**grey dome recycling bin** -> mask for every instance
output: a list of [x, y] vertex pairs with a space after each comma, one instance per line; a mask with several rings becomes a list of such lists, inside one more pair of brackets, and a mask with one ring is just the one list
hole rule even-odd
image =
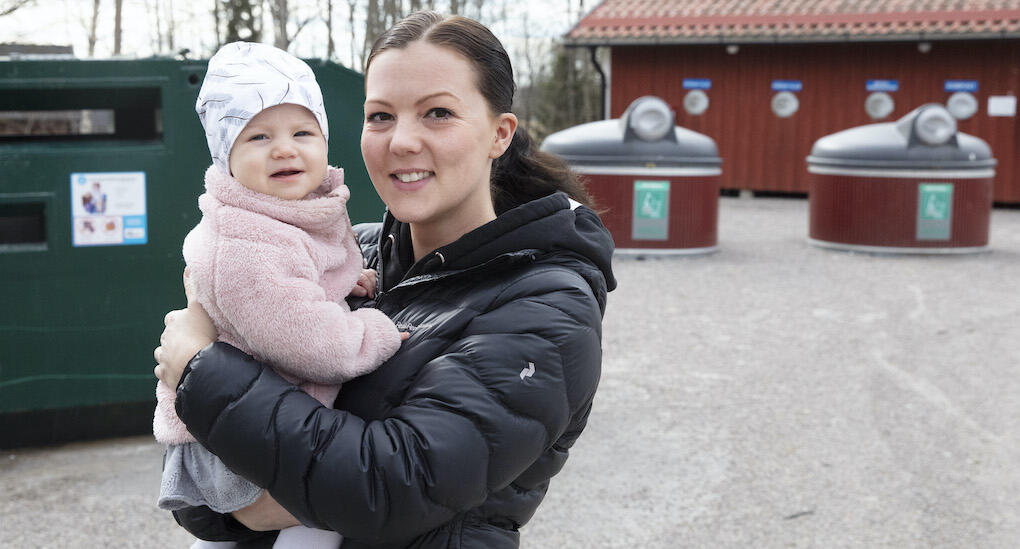
[[928, 104], [914, 110], [896, 122], [866, 125], [838, 132], [817, 140], [807, 160], [809, 174], [809, 241], [819, 246], [863, 251], [903, 253], [964, 253], [987, 250], [995, 161], [987, 143], [976, 137], [958, 132], [955, 119], [941, 104]]
[[577, 172], [585, 177], [588, 190], [599, 208], [608, 209], [600, 217], [613, 236], [618, 252], [689, 254], [705, 253], [716, 250], [719, 187], [721, 164], [716, 143], [709, 137], [674, 125], [674, 111], [658, 97], [646, 96], [633, 101], [621, 118], [583, 124], [549, 135], [540, 149], [560, 156]]

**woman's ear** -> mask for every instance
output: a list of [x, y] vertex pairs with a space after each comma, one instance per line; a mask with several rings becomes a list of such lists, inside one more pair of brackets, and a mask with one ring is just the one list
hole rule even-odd
[[496, 128], [495, 139], [493, 142], [489, 157], [493, 159], [499, 158], [509, 147], [518, 125], [517, 117], [511, 113], [501, 113], [496, 120]]

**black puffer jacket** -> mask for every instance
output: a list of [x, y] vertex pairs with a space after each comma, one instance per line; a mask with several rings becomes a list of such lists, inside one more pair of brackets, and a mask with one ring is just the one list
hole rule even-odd
[[[177, 411], [195, 437], [230, 467], [266, 489], [306, 525], [338, 531], [346, 537], [342, 548], [510, 548], [519, 546], [518, 527], [530, 519], [587, 420], [600, 374], [602, 317], [607, 291], [616, 286], [611, 270], [612, 240], [594, 212], [557, 194], [524, 204], [413, 264], [408, 227], [388, 216], [383, 223], [357, 227], [369, 265], [381, 273], [375, 304], [412, 337], [377, 371], [345, 384], [333, 410], [325, 408], [261, 364], [220, 342], [207, 348], [192, 360], [178, 389]], [[176, 513], [180, 523], [200, 537], [221, 540], [252, 535], [231, 519], [199, 508]]]

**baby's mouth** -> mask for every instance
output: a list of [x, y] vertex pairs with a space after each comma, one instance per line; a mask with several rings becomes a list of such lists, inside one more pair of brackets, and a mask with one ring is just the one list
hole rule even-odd
[[282, 170], [272, 174], [272, 177], [287, 177], [303, 173], [299, 170]]

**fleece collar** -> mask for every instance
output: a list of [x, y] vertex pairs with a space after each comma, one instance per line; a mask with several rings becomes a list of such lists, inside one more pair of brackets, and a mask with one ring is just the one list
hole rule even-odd
[[[349, 189], [343, 182], [343, 169], [329, 166], [326, 178], [322, 185], [303, 199], [297, 200], [286, 200], [253, 191], [243, 186], [234, 178], [213, 165], [207, 171], [205, 177], [206, 193], [220, 203], [267, 216], [311, 232], [329, 230], [342, 221], [346, 203], [350, 195]], [[203, 212], [208, 214], [203, 206]], [[200, 207], [203, 202], [200, 198]]]

